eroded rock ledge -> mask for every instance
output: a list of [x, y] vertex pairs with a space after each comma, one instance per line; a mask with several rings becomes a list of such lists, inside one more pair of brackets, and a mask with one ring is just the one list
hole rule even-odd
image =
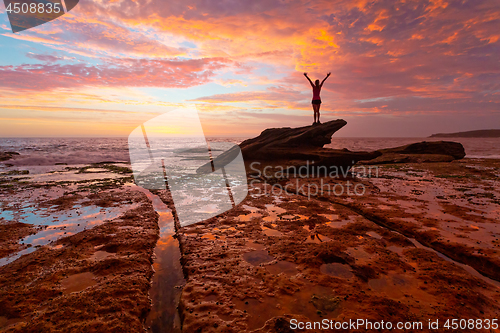
[[331, 143], [331, 136], [347, 124], [345, 120], [338, 119], [321, 124], [296, 128], [273, 128], [264, 130], [259, 136], [243, 141], [240, 146], [245, 162], [248, 166], [252, 165], [249, 172], [268, 166], [285, 168], [306, 166], [312, 168], [326, 167], [330, 169], [334, 167], [344, 171], [349, 170], [355, 163], [368, 164], [442, 162], [446, 162], [463, 158], [465, 154], [464, 148], [460, 143], [443, 141], [429, 142], [420, 142], [394, 148], [385, 149], [369, 152], [354, 152], [347, 149], [336, 149], [324, 148], [324, 145]]
[[247, 165], [253, 162], [260, 162], [260, 167], [271, 166], [293, 167], [308, 166], [314, 165], [316, 167], [325, 166], [329, 168], [334, 166], [338, 168], [348, 170], [352, 165], [361, 160], [369, 160], [380, 156], [381, 152], [353, 152], [346, 149], [335, 149], [323, 148], [324, 145], [331, 143], [331, 136], [347, 124], [345, 120], [338, 119], [321, 124], [295, 128], [273, 128], [265, 130], [257, 137], [243, 141], [240, 146], [245, 162]]
[[455, 160], [464, 158], [466, 154], [463, 145], [457, 142], [441, 141], [428, 142], [424, 141], [398, 147], [378, 150], [382, 155], [378, 157], [367, 161], [362, 161], [361, 164], [382, 164], [405, 163], [417, 163], [440, 162], [449, 162]]

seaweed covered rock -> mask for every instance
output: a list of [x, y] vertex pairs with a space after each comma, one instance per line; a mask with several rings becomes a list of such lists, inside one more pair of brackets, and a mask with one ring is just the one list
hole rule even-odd
[[10, 159], [14, 157], [12, 156], [20, 155], [19, 153], [15, 152], [0, 152], [0, 161], [5, 161]]

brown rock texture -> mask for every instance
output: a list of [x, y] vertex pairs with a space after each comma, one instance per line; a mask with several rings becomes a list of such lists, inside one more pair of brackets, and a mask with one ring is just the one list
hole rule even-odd
[[[157, 222], [158, 217], [146, 195], [139, 192], [122, 188], [97, 193], [85, 196], [90, 200], [87, 204], [104, 208], [111, 207], [118, 209], [126, 204], [133, 205], [117, 218], [39, 248], [0, 268], [0, 332], [144, 332], [143, 323], [150, 309], [151, 304], [148, 294], [153, 273], [152, 257], [159, 231]], [[0, 253], [2, 257], [22, 246], [16, 243], [23, 237], [32, 232], [33, 227], [22, 223], [4, 223], [0, 218], [2, 235], [0, 239]], [[74, 195], [69, 194], [46, 203], [62, 212], [74, 211], [72, 204]], [[45, 205], [41, 202], [40, 207]]]
[[344, 120], [339, 119], [320, 124], [296, 128], [273, 128], [264, 130], [260, 135], [254, 138], [243, 141], [240, 145], [241, 150], [246, 163], [251, 163], [257, 161], [263, 166], [272, 165], [270, 166], [297, 167], [310, 164], [316, 167], [323, 166], [330, 167], [334, 166], [347, 169], [360, 160], [365, 160], [372, 159], [382, 154], [378, 152], [353, 152], [346, 149], [339, 150], [335, 149], [323, 148], [324, 145], [331, 143], [331, 136], [347, 124]]
[[0, 161], [5, 161], [11, 159], [13, 156], [18, 155], [20, 154], [16, 152], [0, 152]]
[[10, 223], [0, 223], [0, 258], [5, 257], [10, 254], [21, 250], [22, 246], [18, 242], [18, 240], [31, 234], [36, 232], [33, 226], [27, 224], [16, 222]]
[[446, 141], [438, 141], [428, 142], [424, 141], [403, 146], [392, 148], [378, 150], [381, 154], [381, 155], [373, 159], [361, 162], [361, 164], [381, 164], [404, 163], [416, 163], [439, 162], [448, 162], [464, 158], [466, 154], [464, 148], [461, 143]]
[[[332, 332], [336, 330], [291, 330], [291, 321], [320, 321], [324, 319], [338, 321], [364, 319], [372, 321], [421, 322], [424, 326], [411, 332], [427, 332], [444, 331], [443, 325], [449, 318], [497, 318], [500, 313], [498, 213], [499, 191], [491, 185], [498, 177], [500, 160], [475, 160], [464, 159], [451, 162], [387, 165], [372, 169], [372, 174], [348, 179], [327, 178], [289, 179], [281, 186], [257, 181], [251, 182], [248, 197], [234, 209], [219, 216], [178, 230], [184, 270], [187, 277], [180, 304], [184, 332]], [[338, 193], [337, 188], [348, 188], [350, 182], [352, 187], [365, 188], [362, 194]], [[440, 321], [440, 330], [429, 329], [426, 325], [429, 319]], [[377, 330], [360, 329], [351, 331], [361, 332]], [[358, 175], [363, 168], [355, 166]], [[480, 329], [467, 329], [476, 332], [485, 331]]]

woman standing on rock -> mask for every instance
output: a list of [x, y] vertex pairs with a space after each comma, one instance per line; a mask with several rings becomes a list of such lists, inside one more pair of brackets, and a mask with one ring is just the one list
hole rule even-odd
[[322, 86], [325, 81], [331, 74], [329, 72], [320, 84], [319, 80], [315, 80], [315, 85], [307, 75], [307, 73], [304, 73], [304, 75], [308, 80], [311, 85], [313, 90], [313, 94], [312, 103], [314, 114], [314, 120], [313, 125], [318, 124], [320, 124], [319, 118], [320, 116], [319, 110], [320, 110], [321, 101], [320, 94]]

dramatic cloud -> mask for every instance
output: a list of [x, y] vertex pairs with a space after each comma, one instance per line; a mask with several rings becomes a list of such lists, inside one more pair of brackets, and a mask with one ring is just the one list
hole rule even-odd
[[[253, 1], [159, 0], [117, 0], [111, 1], [89, 0], [80, 3], [73, 11], [57, 20], [21, 34], [2, 34], [17, 41], [32, 42], [45, 48], [41, 53], [25, 48], [29, 58], [42, 64], [21, 64], [0, 66], [0, 88], [5, 88], [1, 98], [8, 98], [7, 89], [45, 91], [65, 88], [76, 92], [83, 87], [188, 88], [182, 99], [197, 104], [207, 112], [217, 113], [222, 123], [230, 121], [225, 115], [234, 114], [234, 107], [239, 107], [262, 118], [264, 128], [269, 120], [264, 114], [288, 114], [301, 117], [310, 111], [310, 87], [301, 72], [308, 72], [312, 78], [322, 78], [328, 72], [333, 72], [322, 90], [322, 113], [328, 115], [389, 115], [410, 117], [425, 114], [461, 114], [464, 127], [477, 114], [497, 116], [500, 109], [500, 4], [497, 0], [376, 0], [257, 0]], [[256, 108], [267, 109], [264, 113], [257, 112]], [[9, 100], [5, 104], [20, 104]], [[48, 46], [54, 53], [46, 52]]]
[[67, 59], [70, 60], [71, 58], [56, 56], [48, 54], [35, 54], [31, 52], [30, 52], [25, 55], [29, 58], [35, 59], [44, 62], [48, 62], [50, 63]]
[[48, 90], [58, 88], [71, 88], [83, 86], [146, 87], [166, 87], [171, 88], [190, 87], [206, 83], [213, 76], [215, 71], [226, 66], [227, 60], [214, 58], [212, 59], [175, 60], [116, 59], [114, 63], [105, 63], [101, 65], [90, 66], [83, 64], [51, 64], [8, 66], [0, 67], [0, 87], [15, 89], [40, 90]]
[[[242, 59], [253, 59], [272, 64], [284, 64], [301, 71], [309, 71], [319, 75], [331, 70], [333, 74], [326, 88], [336, 92], [342, 99], [353, 100], [399, 96], [465, 99], [472, 100], [479, 94], [489, 101], [492, 93], [499, 91], [500, 67], [498, 56], [500, 52], [500, 6], [497, 0], [465, 1], [384, 1], [318, 0], [313, 2], [293, 1], [209, 2], [198, 0], [164, 2], [153, 0], [145, 4], [130, 0], [119, 0], [112, 2], [91, 2], [80, 8], [86, 17], [111, 17], [125, 26], [149, 26], [155, 30], [197, 42], [201, 51], [208, 56], [221, 56]], [[291, 74], [291, 83], [298, 83], [302, 78]]]

